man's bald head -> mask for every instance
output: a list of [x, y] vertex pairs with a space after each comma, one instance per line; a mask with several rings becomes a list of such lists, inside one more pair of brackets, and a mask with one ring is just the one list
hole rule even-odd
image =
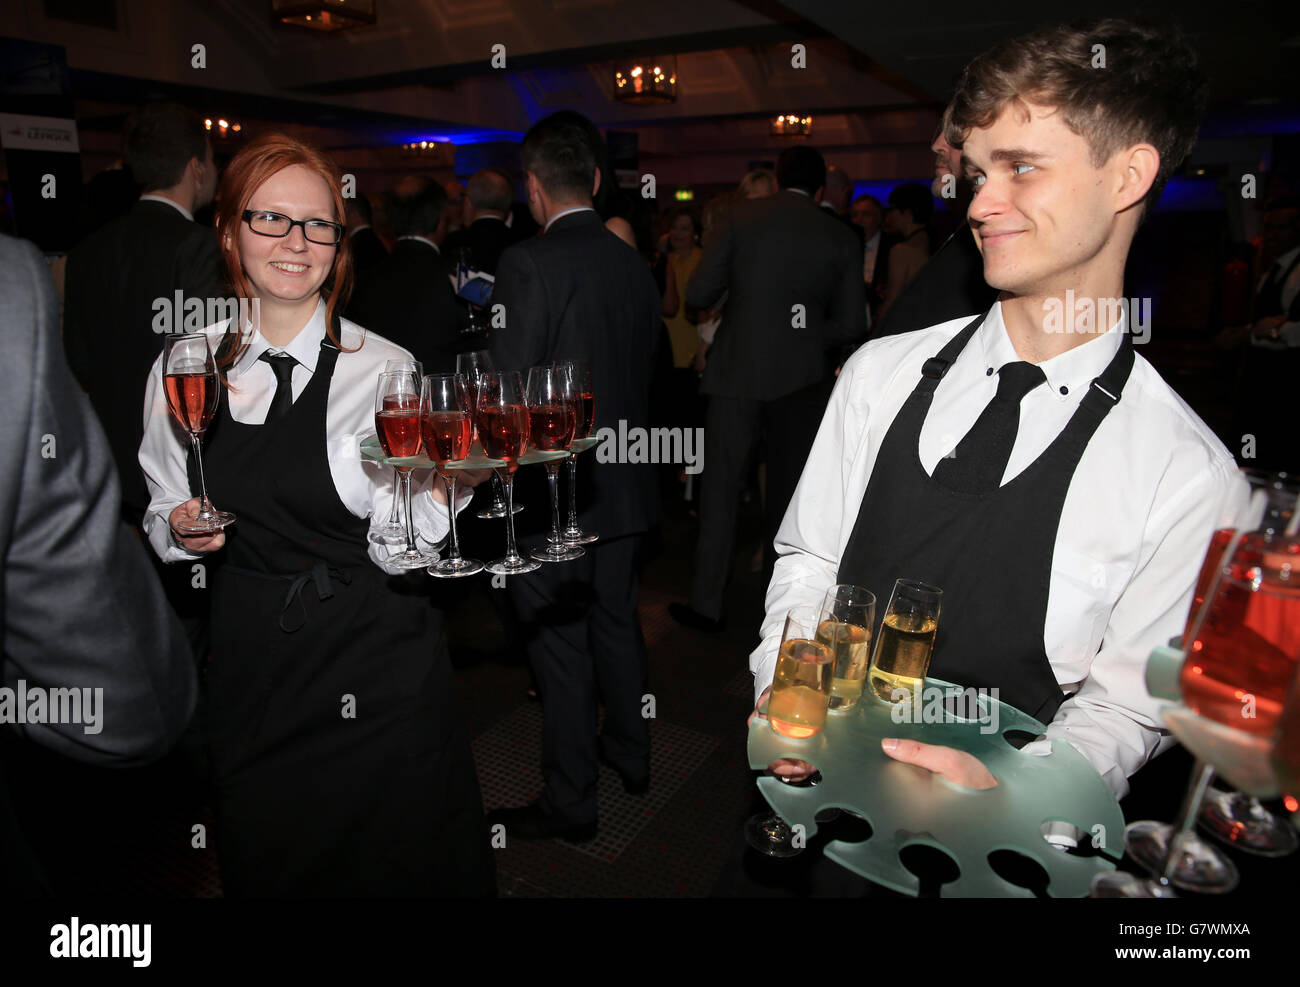
[[513, 200], [513, 189], [510, 181], [501, 173], [493, 169], [484, 169], [475, 173], [468, 181], [466, 191], [468, 201], [465, 208], [465, 221], [467, 225], [480, 216], [493, 216], [503, 219], [509, 211]]

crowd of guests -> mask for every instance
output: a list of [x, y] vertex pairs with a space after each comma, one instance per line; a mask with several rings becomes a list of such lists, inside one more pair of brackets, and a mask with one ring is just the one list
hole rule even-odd
[[[1139, 222], [1194, 141], [1201, 88], [1189, 51], [1119, 21], [1007, 41], [971, 64], [935, 138], [935, 185], [901, 184], [881, 204], [808, 144], [795, 144], [724, 197], [648, 217], [644, 202], [615, 188], [598, 128], [570, 110], [540, 120], [523, 139], [520, 178], [491, 168], [446, 184], [417, 173], [374, 195], [345, 200], [338, 168], [316, 147], [280, 134], [250, 140], [219, 175], [198, 117], [175, 104], [153, 104], [131, 118], [124, 157], [143, 194], [125, 213], [90, 234], [67, 258], [62, 325], [68, 368], [50, 368], [66, 392], [69, 367], [99, 418], [120, 479], [120, 520], [144, 539], [191, 647], [182, 656], [149, 593], [124, 602], [120, 648], [160, 656], [158, 702], [192, 707], [185, 662], [197, 662], [204, 681], [198, 723], [212, 787], [227, 894], [492, 894], [493, 867], [469, 745], [460, 723], [436, 585], [386, 568], [387, 540], [375, 534], [393, 499], [392, 471], [361, 461], [355, 441], [373, 425], [375, 378], [391, 363], [417, 358], [426, 374], [454, 371], [458, 353], [485, 349], [506, 372], [569, 358], [589, 364], [601, 424], [704, 426], [704, 470], [690, 598], [670, 608], [682, 625], [720, 630], [742, 486], [761, 459], [767, 617], [752, 661], [759, 703], [771, 679], [781, 614], [838, 581], [870, 586], [882, 606], [899, 565], [941, 584], [952, 602], [942, 631], [986, 664], [964, 668], [949, 649], [945, 678], [992, 684], [1076, 743], [1115, 791], [1164, 743], [1132, 673], [1134, 658], [1178, 630], [1208, 533], [1231, 519], [1242, 489], [1227, 452], [1116, 331], [1097, 341], [1043, 335], [1033, 304], [1068, 283], [1121, 295], [1124, 259]], [[597, 764], [606, 760], [637, 795], [649, 788], [649, 729], [641, 711], [648, 661], [637, 610], [640, 557], [662, 514], [661, 486], [648, 462], [584, 463], [580, 526], [601, 535], [582, 559], [510, 578], [507, 596], [543, 702], [543, 793], [538, 801], [492, 814], [513, 837], [591, 839], [598, 825]], [[166, 411], [156, 300], [231, 295], [260, 304], [251, 324], [207, 324], [224, 389], [203, 457], [213, 501], [239, 518], [226, 532], [193, 534], [195, 465]], [[1222, 344], [1293, 348], [1300, 240], [1293, 203], [1271, 206], [1269, 269], [1246, 328]], [[1064, 240], [1033, 229], [1034, 204], [1020, 178], [1049, 148], [1091, 191], [1078, 203], [1045, 168], [1040, 195], [1059, 194]], [[1137, 110], [1126, 101], [1132, 80], [1084, 68], [1095, 36], [1161, 66]], [[989, 787], [983, 767], [916, 744], [893, 755], [973, 787]], [[986, 422], [1007, 400], [1015, 380], [1026, 423], [979, 469]], [[447, 535], [446, 494], [426, 476], [411, 509], [427, 541]], [[1069, 130], [1049, 112], [1013, 117], [1023, 98], [1095, 110], [1094, 129]], [[1092, 559], [1114, 578], [1085, 592], [1074, 569]], [[1004, 161], [1000, 143], [1017, 126], [1027, 163]], [[139, 545], [105, 544], [95, 563], [136, 551]], [[945, 199], [953, 230], [934, 226], [934, 198]], [[487, 473], [466, 473], [457, 510]], [[491, 289], [475, 298], [464, 291], [477, 274]], [[1019, 593], [1028, 572], [1043, 591]], [[181, 712], [160, 729], [174, 740]], [[128, 664], [103, 674], [140, 677]]]

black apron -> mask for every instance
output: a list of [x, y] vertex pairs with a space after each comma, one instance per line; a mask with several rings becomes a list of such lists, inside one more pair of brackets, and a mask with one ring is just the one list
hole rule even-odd
[[968, 687], [998, 689], [1001, 700], [1048, 723], [1064, 699], [1044, 649], [1044, 632], [1054, 549], [1062, 508], [1076, 467], [1092, 435], [1121, 395], [1135, 357], [1127, 334], [1114, 358], [1093, 384], [1064, 429], [1032, 465], [997, 490], [976, 494], [952, 491], [925, 473], [918, 454], [919, 436], [937, 386], [985, 318], [980, 315], [924, 365], [921, 378], [886, 433], [839, 567], [838, 582], [862, 585], [875, 594], [881, 620], [896, 578], [920, 579], [944, 590], [930, 675]]
[[311, 380], [287, 415], [263, 426], [237, 423], [223, 400], [203, 458], [211, 499], [239, 518], [227, 532], [226, 556], [212, 580], [212, 657], [204, 683], [204, 726], [211, 750], [217, 819], [216, 844], [227, 896], [378, 896], [494, 894], [494, 877], [477, 778], [459, 714], [441, 618], [423, 595], [398, 592], [403, 581], [389, 578], [367, 558], [367, 522], [348, 511], [338, 497], [327, 459], [326, 414], [330, 384], [340, 350], [325, 339]]

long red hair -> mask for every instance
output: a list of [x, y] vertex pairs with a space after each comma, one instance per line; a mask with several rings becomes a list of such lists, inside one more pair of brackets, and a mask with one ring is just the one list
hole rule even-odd
[[[258, 138], [242, 149], [229, 164], [221, 180], [216, 217], [216, 226], [230, 289], [241, 299], [252, 299], [253, 291], [244, 270], [239, 248], [239, 232], [243, 213], [256, 190], [276, 173], [291, 165], [302, 165], [324, 179], [332, 194], [336, 223], [346, 223], [339, 169], [326, 154], [312, 145], [284, 134], [275, 133]], [[331, 342], [343, 349], [334, 329], [334, 316], [345, 306], [352, 287], [352, 262], [347, 235], [338, 243], [333, 266], [320, 291], [326, 300], [326, 330]], [[238, 360], [251, 341], [240, 328], [237, 346], [223, 346], [218, 362], [224, 380], [226, 370]]]

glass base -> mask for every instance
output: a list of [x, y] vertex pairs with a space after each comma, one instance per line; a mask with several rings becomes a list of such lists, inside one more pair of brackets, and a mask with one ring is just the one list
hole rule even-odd
[[[499, 508], [495, 506], [477, 512], [475, 517], [486, 519], [506, 517], [506, 511], [504, 505]], [[525, 508], [521, 505], [514, 505], [513, 515], [521, 513]]]
[[803, 852], [803, 847], [795, 847], [792, 843], [794, 832], [777, 813], [765, 814], [756, 814], [748, 819], [744, 828], [745, 837], [750, 846], [759, 852], [771, 857], [780, 858], [792, 857]]
[[570, 545], [549, 543], [545, 547], [532, 550], [529, 554], [534, 559], [541, 562], [561, 562], [573, 560], [583, 557], [586, 553], [582, 548]]
[[437, 553], [430, 555], [418, 552], [408, 552], [404, 551], [390, 556], [384, 560], [385, 564], [391, 566], [405, 570], [410, 570], [429, 567], [440, 560]]
[[[1222, 894], [1234, 890], [1239, 882], [1239, 875], [1234, 863], [1193, 832], [1188, 834], [1177, 862], [1169, 879], [1174, 886], [1183, 890], [1207, 894]], [[1161, 872], [1169, 840], [1174, 828], [1167, 824], [1151, 821], [1138, 821], [1127, 826], [1124, 831], [1124, 846], [1127, 853], [1141, 866], [1154, 875]]]
[[465, 558], [455, 560], [449, 559], [441, 561], [426, 570], [429, 575], [438, 578], [456, 578], [474, 575], [484, 570], [485, 566], [481, 561]]
[[513, 575], [531, 572], [541, 568], [541, 563], [530, 559], [518, 558], [512, 560], [504, 558], [488, 563], [484, 568], [487, 572], [498, 575]]
[[568, 545], [576, 545], [593, 543], [599, 539], [599, 534], [592, 532], [583, 532], [579, 529], [566, 529], [563, 533], [564, 542]]
[[190, 535], [215, 534], [236, 521], [236, 516], [229, 512], [215, 511], [208, 516], [185, 519], [175, 523], [175, 528], [185, 534]]
[[1108, 871], [1093, 877], [1089, 898], [1174, 898], [1179, 897], [1172, 888], [1151, 879], [1143, 879], [1129, 873], [1117, 871]]
[[1300, 844], [1300, 838], [1291, 826], [1268, 811], [1256, 800], [1239, 792], [1230, 792], [1211, 787], [1207, 792], [1197, 821], [1200, 829], [1229, 846], [1255, 855], [1267, 857], [1283, 857], [1295, 852]]
[[405, 523], [400, 520], [395, 522], [386, 522], [374, 528], [372, 533], [384, 539], [397, 538], [405, 538]]

